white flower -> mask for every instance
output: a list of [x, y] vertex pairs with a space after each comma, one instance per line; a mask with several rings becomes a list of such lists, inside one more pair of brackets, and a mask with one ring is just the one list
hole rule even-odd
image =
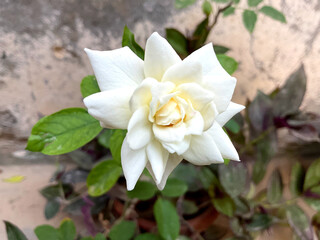
[[153, 33], [147, 41], [144, 62], [127, 47], [111, 51], [96, 51], [85, 49], [90, 60], [101, 91], [84, 99], [85, 104], [90, 114], [100, 121], [102, 127], [117, 129], [129, 129], [121, 149], [122, 166], [127, 183], [127, 189], [132, 190], [145, 167], [149, 170], [159, 189], [163, 189], [169, 175], [178, 164], [184, 159], [196, 165], [206, 165], [214, 163], [222, 163], [224, 158], [238, 161], [239, 157], [237, 152], [227, 135], [222, 128], [224, 124], [244, 107], [230, 101], [236, 84], [236, 79], [232, 77], [222, 68], [217, 59], [211, 43], [196, 51], [182, 61], [167, 41], [157, 33]]

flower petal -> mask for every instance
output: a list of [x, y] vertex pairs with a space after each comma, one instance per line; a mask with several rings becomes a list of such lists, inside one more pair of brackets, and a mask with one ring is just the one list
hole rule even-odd
[[121, 161], [124, 174], [125, 178], [126, 178], [127, 186], [128, 191], [132, 190], [135, 186], [147, 163], [147, 160], [146, 149], [144, 148], [137, 150], [133, 150], [130, 148], [126, 138], [125, 138], [122, 145], [121, 152]]
[[111, 90], [120, 88], [135, 87], [144, 79], [143, 61], [132, 52], [128, 47], [118, 49], [109, 51], [98, 51], [94, 50], [86, 49], [85, 50], [89, 58], [96, 77], [101, 91]]
[[159, 83], [156, 80], [152, 78], [146, 78], [134, 91], [130, 100], [130, 108], [133, 112], [135, 111], [142, 106], [150, 104], [151, 98], [152, 100], [151, 88]]
[[201, 112], [200, 112], [203, 118], [204, 122], [204, 127], [203, 131], [205, 131], [207, 130], [213, 125], [215, 118], [218, 114], [216, 107], [214, 103], [215, 102], [210, 102], [212, 103], [207, 104], [207, 106], [203, 108]]
[[158, 185], [161, 181], [162, 177], [165, 170], [169, 155], [169, 152], [161, 146], [161, 145], [157, 140], [153, 140], [153, 141], [149, 143], [146, 149], [147, 154], [149, 162], [150, 162], [155, 179]]
[[205, 89], [198, 84], [196, 83], [184, 83], [177, 87], [175, 90], [179, 92], [178, 96], [186, 100], [189, 100], [192, 104], [192, 106], [195, 110], [200, 111], [209, 103], [214, 100], [214, 95], [212, 92]]
[[224, 126], [233, 116], [245, 108], [245, 106], [231, 102], [230, 103], [227, 109], [223, 112], [218, 115], [215, 120], [219, 123], [220, 126]]
[[186, 134], [186, 125], [183, 123], [178, 126], [174, 126], [170, 127], [157, 125], [158, 124], [153, 124], [153, 132], [156, 138], [162, 142], [162, 141], [167, 142], [177, 142], [182, 141], [184, 137]]
[[130, 147], [130, 148], [134, 150], [139, 149], [147, 145], [150, 141], [152, 137], [152, 125], [148, 120], [148, 118], [149, 110], [147, 106], [143, 106], [136, 110], [133, 114], [129, 122], [128, 127], [127, 140]]
[[210, 72], [215, 74], [215, 76], [221, 76], [226, 77], [230, 76], [223, 68], [219, 62], [214, 51], [212, 43], [210, 43], [197, 50], [184, 59], [185, 62], [197, 62], [201, 64], [203, 77], [204, 77], [210, 73]]
[[159, 81], [161, 80], [163, 75], [169, 67], [181, 61], [180, 57], [178, 55], [167, 41], [167, 40], [160, 36], [159, 34], [155, 32], [148, 39], [146, 43], [145, 57], [144, 62], [144, 69], [145, 77], [151, 77], [156, 79]]
[[170, 154], [169, 157], [166, 167], [166, 168], [161, 181], [157, 186], [159, 190], [163, 190], [165, 185], [168, 178], [168, 177], [175, 168], [183, 159], [183, 157], [176, 154]]
[[186, 125], [186, 135], [190, 135], [190, 134], [194, 135], [198, 135], [202, 134], [204, 126], [204, 121], [201, 114], [197, 111], [195, 111], [194, 116], [185, 123]]
[[177, 85], [185, 83], [192, 83], [201, 82], [202, 78], [202, 69], [201, 64], [197, 62], [187, 61], [183, 61], [181, 62], [176, 64], [169, 68], [164, 74], [162, 78], [162, 82], [169, 81], [174, 83]]
[[198, 165], [208, 165], [214, 163], [223, 163], [224, 161], [218, 148], [214, 141], [208, 133], [204, 132], [201, 136], [196, 136], [198, 135], [192, 136], [192, 137], [189, 149], [183, 154], [182, 155], [185, 159], [193, 164]]
[[95, 118], [100, 121], [102, 126], [108, 128], [123, 129], [127, 129], [128, 123], [130, 118], [132, 114], [129, 105], [129, 101], [133, 91], [134, 90], [126, 88], [127, 89], [118, 89], [96, 93], [87, 97], [83, 100], [85, 105], [88, 109], [89, 114]]
[[178, 142], [162, 142], [162, 146], [169, 152], [173, 154], [174, 153], [176, 153], [180, 155], [184, 153], [189, 147], [190, 146], [191, 136], [189, 135], [190, 136], [185, 136], [183, 140]]
[[234, 77], [228, 76], [227, 77], [221, 76], [211, 77], [213, 76], [208, 76], [204, 78], [204, 82], [203, 84], [207, 90], [213, 92], [213, 100], [219, 113], [225, 111], [229, 104], [231, 100], [235, 87], [236, 83], [236, 79]]
[[234, 146], [228, 136], [222, 128], [216, 121], [211, 128], [207, 131], [213, 139], [215, 142], [219, 150], [224, 158], [227, 158], [232, 160], [239, 161], [239, 156]]

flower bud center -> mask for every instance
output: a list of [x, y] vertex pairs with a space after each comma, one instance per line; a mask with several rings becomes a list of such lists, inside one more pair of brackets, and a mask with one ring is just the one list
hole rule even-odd
[[182, 116], [180, 106], [174, 98], [171, 98], [166, 104], [159, 109], [157, 111], [155, 115], [155, 122], [157, 125], [166, 126], [172, 126], [177, 124], [182, 121]]

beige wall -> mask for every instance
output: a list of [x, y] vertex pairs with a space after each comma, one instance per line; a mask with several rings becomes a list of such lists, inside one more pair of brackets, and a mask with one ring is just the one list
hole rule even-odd
[[[0, 4], [0, 58], [0, 123], [0, 130], [5, 136], [27, 137], [31, 128], [41, 116], [49, 114], [63, 108], [83, 105], [78, 85], [83, 77], [93, 72], [82, 49], [86, 47], [103, 50], [120, 47], [122, 26], [126, 23], [136, 33], [139, 42], [143, 45], [146, 38], [155, 30], [163, 34], [165, 27], [176, 27], [184, 32], [194, 27], [203, 17], [199, 4], [182, 11], [174, 10], [172, 0], [155, 1], [151, 0], [138, 0], [134, 1], [124, 0], [113, 1], [109, 0], [77, 1], [72, 0], [50, 1], [31, 0], [18, 2], [3, 0]], [[245, 29], [241, 21], [241, 9], [233, 16], [220, 19], [216, 27], [209, 37], [212, 42], [232, 48], [229, 54], [239, 61], [239, 69], [235, 74], [238, 80], [234, 100], [243, 104], [247, 97], [252, 98], [258, 89], [268, 91], [283, 83], [290, 73], [302, 63], [304, 63], [308, 78], [307, 95], [304, 100], [303, 108], [319, 112], [320, 104], [320, 0], [265, 0], [265, 2], [281, 10], [286, 16], [288, 23], [284, 25], [260, 14], [254, 33], [250, 35]]]

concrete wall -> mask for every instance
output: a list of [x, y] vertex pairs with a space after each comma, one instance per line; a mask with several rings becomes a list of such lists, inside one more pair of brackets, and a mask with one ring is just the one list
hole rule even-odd
[[[102, 50], [120, 47], [123, 26], [127, 24], [135, 33], [139, 42], [144, 46], [146, 38], [155, 30], [163, 35], [165, 27], [176, 27], [185, 32], [193, 28], [203, 17], [199, 3], [182, 11], [174, 9], [173, 0], [89, 0], [15, 0], [1, 0], [0, 8], [0, 130], [4, 136], [27, 137], [33, 124], [41, 117], [66, 107], [83, 106], [79, 86], [81, 78], [93, 72], [83, 51], [84, 47]], [[238, 80], [235, 96], [235, 100], [244, 104], [246, 97], [252, 98], [258, 89], [268, 91], [281, 84], [295, 68], [304, 63], [308, 78], [307, 95], [303, 104], [304, 108], [314, 111], [320, 107], [320, 4], [320, 0], [265, 0], [265, 2], [281, 10], [286, 16], [288, 24], [284, 24], [274, 21], [267, 17], [259, 15], [255, 31], [251, 36], [245, 29], [241, 21], [241, 10], [237, 10], [236, 15], [220, 19], [216, 27], [208, 38], [216, 44], [222, 44], [232, 48], [230, 55], [240, 62], [239, 69], [235, 74]]]

